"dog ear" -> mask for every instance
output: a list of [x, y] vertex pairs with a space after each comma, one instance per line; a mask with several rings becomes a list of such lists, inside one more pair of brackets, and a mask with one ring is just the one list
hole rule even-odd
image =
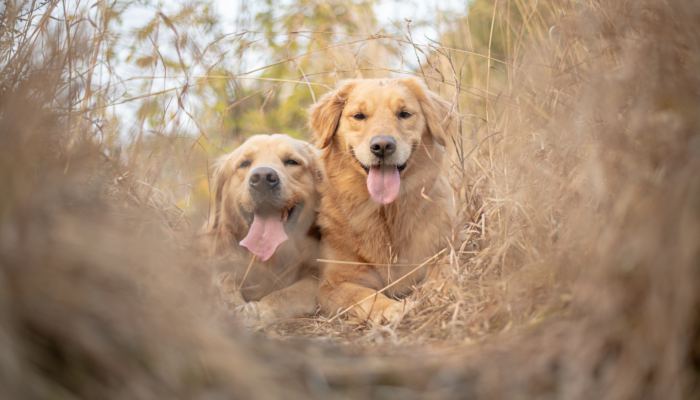
[[238, 150], [217, 159], [214, 165], [210, 186], [211, 189], [209, 217], [203, 231], [204, 235], [208, 238], [210, 254], [216, 254], [225, 249], [229, 248], [236, 238], [241, 236], [244, 224], [240, 216], [233, 210], [227, 209], [226, 205], [229, 200], [226, 191], [227, 184], [235, 172], [235, 164], [233, 161], [238, 158]]
[[322, 96], [310, 109], [310, 126], [316, 141], [316, 145], [320, 148], [325, 148], [329, 146], [337, 130], [345, 103], [348, 95], [357, 82], [351, 80], [342, 82], [339, 84], [337, 89]]
[[307, 160], [310, 169], [314, 177], [316, 184], [323, 182], [325, 176], [322, 164], [319, 160], [320, 160], [320, 153], [319, 149], [308, 143], [304, 143], [304, 146], [302, 147], [304, 156]]
[[457, 132], [459, 124], [451, 103], [448, 102], [435, 93], [429, 90], [424, 83], [416, 78], [404, 78], [400, 81], [412, 91], [418, 99], [426, 121], [427, 128], [433, 139], [445, 147], [447, 143]]
[[210, 182], [210, 196], [210, 205], [208, 222], [205, 229], [207, 233], [212, 233], [218, 229], [221, 225], [221, 219], [223, 218], [222, 211], [223, 193], [225, 184], [230, 173], [227, 169], [227, 162], [230, 158], [230, 155], [225, 155], [215, 161], [212, 176]]

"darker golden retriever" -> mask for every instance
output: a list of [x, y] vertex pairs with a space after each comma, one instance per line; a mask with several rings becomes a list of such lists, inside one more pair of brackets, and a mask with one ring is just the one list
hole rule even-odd
[[444, 248], [452, 232], [453, 208], [444, 160], [445, 146], [456, 123], [449, 104], [430, 91], [416, 78], [383, 80], [353, 80], [344, 82], [334, 91], [325, 95], [311, 108], [311, 126], [322, 153], [326, 179], [322, 186], [322, 200], [319, 212], [319, 224], [322, 234], [321, 252], [324, 262], [319, 298], [322, 309], [330, 313], [345, 311], [355, 319], [379, 321], [400, 319], [405, 311], [404, 305], [395, 299], [410, 292], [413, 286], [425, 278], [427, 268], [416, 268]]
[[266, 323], [276, 319], [292, 317], [313, 313], [317, 306], [316, 296], [318, 283], [314, 273], [319, 243], [318, 230], [315, 223], [319, 201], [318, 185], [323, 176], [317, 158], [317, 150], [308, 143], [281, 134], [252, 136], [234, 151], [220, 159], [214, 173], [212, 207], [209, 221], [206, 226], [204, 236], [211, 253], [217, 263], [217, 281], [228, 304], [237, 306], [237, 310], [250, 322]]

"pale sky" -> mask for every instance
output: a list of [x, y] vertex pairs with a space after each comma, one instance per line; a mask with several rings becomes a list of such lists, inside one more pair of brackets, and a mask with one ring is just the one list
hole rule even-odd
[[[375, 7], [375, 14], [381, 28], [390, 33], [396, 33], [394, 26], [399, 25], [401, 33], [405, 33], [406, 18], [413, 20], [412, 31], [414, 41], [419, 44], [430, 44], [430, 39], [437, 40], [439, 36], [436, 28], [440, 22], [438, 18], [440, 12], [453, 18], [465, 14], [469, 0], [422, 1], [418, 0], [380, 0]], [[155, 10], [162, 9], [167, 15], [169, 11], [175, 12], [184, 1], [158, 1], [154, 3], [131, 3], [122, 18], [122, 24], [120, 28], [126, 32], [131, 32], [144, 26], [155, 14]], [[217, 10], [224, 33], [232, 33], [243, 27], [236, 26], [238, 8], [241, 0], [212, 0]], [[139, 101], [116, 106], [114, 111], [119, 115], [122, 123], [124, 138], [128, 139], [130, 128], [135, 126], [135, 111]], [[127, 62], [128, 48], [122, 48], [119, 52], [119, 61], [114, 66], [117, 73], [122, 79], [141, 75], [143, 71], [136, 67], [133, 62]], [[177, 78], [170, 78], [154, 82], [153, 91], [162, 90], [178, 85]], [[250, 68], [269, 64], [270, 60], [255, 60], [255, 52], [247, 52], [245, 63]], [[159, 43], [159, 51], [168, 54], [175, 52], [169, 43]], [[256, 4], [263, 8], [264, 2], [251, 1], [245, 4], [249, 11], [256, 12]], [[434, 25], [416, 26], [415, 21], [435, 21]], [[139, 81], [126, 84], [125, 90], [132, 85], [139, 85]], [[131, 96], [138, 91], [137, 86], [132, 87]], [[412, 54], [407, 54], [409, 60], [414, 58]], [[281, 0], [278, 4], [282, 7], [285, 1]], [[194, 75], [202, 72], [192, 71]], [[228, 25], [232, 29], [225, 29]]]

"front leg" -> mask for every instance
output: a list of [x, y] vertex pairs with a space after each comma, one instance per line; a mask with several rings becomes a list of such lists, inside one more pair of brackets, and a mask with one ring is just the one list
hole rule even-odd
[[314, 277], [308, 276], [285, 288], [273, 292], [267, 295], [258, 301], [252, 301], [240, 306], [237, 310], [244, 319], [247, 324], [251, 325], [268, 324], [281, 319], [300, 317], [306, 315], [310, 315], [316, 312], [317, 306], [318, 281]]
[[331, 264], [324, 266], [322, 280], [319, 289], [319, 302], [323, 311], [328, 314], [345, 313], [354, 321], [364, 321], [369, 320], [375, 323], [380, 323], [387, 321], [391, 323], [400, 321], [407, 310], [404, 303], [389, 298], [377, 290], [384, 286], [380, 277], [371, 266], [362, 266]]

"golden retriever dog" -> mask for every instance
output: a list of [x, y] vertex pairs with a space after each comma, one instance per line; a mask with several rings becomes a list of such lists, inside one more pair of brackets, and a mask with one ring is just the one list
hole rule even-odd
[[219, 159], [213, 177], [213, 194], [209, 220], [205, 228], [205, 237], [210, 253], [216, 261], [217, 269], [216, 279], [225, 302], [230, 305], [249, 322], [268, 323], [277, 319], [294, 317], [315, 312], [317, 305], [317, 264], [319, 237], [315, 221], [320, 200], [318, 190], [323, 175], [318, 160], [318, 150], [308, 143], [280, 134], [251, 136], [237, 149]]
[[325, 95], [310, 109], [310, 124], [320, 148], [326, 176], [321, 190], [322, 198], [318, 221], [322, 233], [321, 253], [323, 264], [319, 295], [320, 304], [325, 313], [347, 312], [351, 318], [379, 322], [400, 320], [406, 310], [403, 303], [395, 299], [410, 293], [413, 287], [427, 276], [427, 267], [416, 268], [444, 248], [452, 233], [453, 209], [444, 158], [446, 142], [456, 125], [449, 104], [430, 91], [416, 78], [382, 80], [352, 80], [341, 83], [336, 90]]

